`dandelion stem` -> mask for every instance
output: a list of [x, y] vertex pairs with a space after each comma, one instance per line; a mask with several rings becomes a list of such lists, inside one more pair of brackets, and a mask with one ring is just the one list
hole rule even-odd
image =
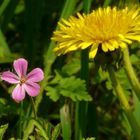
[[[86, 117], [87, 118], [88, 102], [86, 102], [80, 101], [82, 102], [77, 102], [76, 105], [75, 121], [75, 138], [76, 140], [80, 140], [84, 137], [86, 136], [86, 131], [87, 121]], [[89, 50], [87, 49], [83, 50], [82, 49], [81, 56], [81, 79], [84, 79], [86, 82], [87, 88], [88, 90], [88, 85], [89, 69], [88, 63], [89, 59]], [[83, 9], [85, 13], [89, 13], [91, 5], [92, 0], [83, 0]]]
[[140, 134], [139, 136], [140, 128], [138, 125], [138, 123], [137, 123], [132, 111], [131, 106], [130, 106], [128, 101], [124, 93], [122, 86], [120, 84], [119, 80], [118, 80], [114, 71], [113, 68], [109, 67], [111, 68], [108, 68], [109, 73], [112, 84], [113, 87], [123, 107], [128, 120], [130, 124], [135, 136], [137, 140], [140, 140]]
[[126, 110], [131, 110], [131, 108], [127, 99], [125, 95], [124, 94], [123, 90], [117, 78], [116, 79], [116, 75], [113, 69], [114, 68], [108, 68], [109, 73], [112, 84], [113, 87], [121, 103], [125, 109]]
[[129, 51], [127, 47], [126, 49], [123, 49], [123, 55], [124, 67], [128, 78], [133, 88], [135, 93], [139, 100], [140, 100], [140, 84], [136, 75], [132, 66], [129, 55]]
[[[88, 102], [82, 101], [81, 102], [77, 102], [76, 105], [76, 112], [75, 116], [76, 114], [75, 119], [76, 122], [75, 127], [76, 131], [75, 132], [75, 139], [78, 140], [83, 139], [81, 138], [85, 137], [86, 133], [86, 129], [87, 119], [86, 121], [87, 116]], [[81, 78], [85, 80], [86, 82], [87, 88], [88, 90], [88, 76], [89, 72], [88, 69], [89, 71], [88, 66], [88, 49], [84, 50], [81, 53]]]

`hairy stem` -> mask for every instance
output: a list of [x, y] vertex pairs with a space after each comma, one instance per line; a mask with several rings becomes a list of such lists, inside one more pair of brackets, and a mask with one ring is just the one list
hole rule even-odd
[[34, 118], [37, 119], [37, 115], [35, 105], [34, 101], [32, 97], [29, 97], [31, 102], [32, 108], [34, 114]]
[[120, 84], [119, 80], [118, 80], [114, 71], [113, 68], [109, 67], [111, 68], [108, 69], [110, 77], [112, 84], [113, 87], [123, 107], [128, 120], [133, 131], [135, 136], [136, 140], [140, 140], [140, 134], [139, 136], [140, 129], [137, 122], [136, 121], [135, 117], [134, 116], [130, 105], [129, 104], [128, 100], [125, 95], [122, 87]]
[[127, 47], [126, 49], [123, 49], [123, 55], [124, 67], [128, 78], [133, 88], [135, 93], [139, 100], [140, 100], [140, 84], [138, 79], [135, 73], [131, 63], [129, 55], [129, 51]]

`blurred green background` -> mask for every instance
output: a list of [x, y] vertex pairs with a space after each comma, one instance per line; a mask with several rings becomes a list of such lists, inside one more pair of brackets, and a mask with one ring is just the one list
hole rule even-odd
[[[102, 69], [98, 69], [92, 59], [89, 63], [89, 77], [88, 88], [86, 88], [86, 82], [80, 79], [81, 71], [80, 73], [81, 63], [80, 52], [70, 53], [67, 55], [57, 57], [53, 51], [55, 44], [51, 39], [53, 32], [57, 28], [57, 23], [62, 17], [67, 19], [70, 15], [74, 15], [78, 12], [88, 12], [88, 7], [90, 11], [99, 7], [114, 6], [120, 7], [131, 6], [139, 3], [139, 0], [69, 0], [1, 0], [0, 3], [0, 71], [10, 70], [13, 71], [12, 64], [15, 59], [22, 57], [29, 61], [29, 70], [36, 67], [39, 67], [43, 69], [45, 74], [45, 78], [43, 82], [41, 82], [41, 92], [39, 96], [34, 99], [38, 117], [38, 120], [32, 120], [33, 116], [31, 104], [27, 95], [25, 100], [21, 103], [16, 103], [11, 99], [10, 95], [13, 88], [12, 86], [4, 82], [0, 81], [0, 133], [1, 139], [8, 140], [8, 139], [15, 140], [20, 139], [43, 140], [48, 138], [50, 140], [59, 140], [63, 139], [68, 140], [64, 133], [69, 134], [72, 140], [76, 139], [75, 137], [75, 133], [80, 133], [75, 128], [75, 114], [76, 102], [83, 101], [89, 101], [89, 106], [86, 117], [79, 116], [79, 119], [83, 117], [87, 123], [84, 129], [85, 133], [83, 137], [94, 137], [98, 140], [133, 140], [133, 134], [119, 101], [114, 92], [107, 72]], [[130, 104], [135, 108], [134, 113], [138, 123], [140, 126], [140, 113], [139, 109], [140, 103], [137, 98], [133, 95], [133, 91], [131, 86], [122, 67], [122, 58], [119, 58], [117, 76], [120, 80], [123, 87], [127, 95], [130, 100]], [[131, 61], [138, 78], [140, 77], [140, 51], [138, 43], [134, 43], [133, 47], [129, 48]], [[64, 132], [63, 128], [69, 120], [70, 118], [70, 126], [67, 127], [71, 129], [69, 132]], [[68, 115], [63, 114], [63, 107], [68, 107], [64, 105], [69, 105]], [[86, 79], [84, 73], [82, 79]]]

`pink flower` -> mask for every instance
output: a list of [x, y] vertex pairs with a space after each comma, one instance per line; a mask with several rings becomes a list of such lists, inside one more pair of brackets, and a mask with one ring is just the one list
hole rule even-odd
[[27, 75], [27, 71], [28, 63], [25, 59], [21, 58], [16, 60], [15, 60], [13, 64], [13, 66], [17, 74], [17, 75], [9, 71], [7, 71], [3, 72], [1, 78], [6, 81], [12, 84], [17, 84], [12, 93], [12, 97], [15, 101], [19, 102], [23, 100], [25, 97], [25, 93], [26, 91], [28, 95], [33, 97], [38, 95], [40, 90], [40, 86], [35, 82], [38, 82], [42, 80], [43, 80], [44, 76], [44, 75], [43, 71], [39, 68], [36, 68], [34, 69], [29, 73]]

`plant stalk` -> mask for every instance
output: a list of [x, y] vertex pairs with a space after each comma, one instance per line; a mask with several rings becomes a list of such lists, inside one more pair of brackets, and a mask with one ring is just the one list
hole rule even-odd
[[132, 88], [133, 88], [135, 93], [139, 100], [140, 100], [140, 83], [135, 73], [130, 60], [129, 52], [128, 48], [124, 48], [126, 49], [123, 49], [123, 57], [124, 67], [128, 78], [132, 86]]
[[[88, 102], [86, 102], [80, 101], [82, 102], [77, 102], [76, 105], [75, 122], [75, 140], [80, 140], [84, 137], [86, 136], [86, 131], [87, 121], [86, 117], [87, 118]], [[81, 56], [81, 79], [82, 79], [86, 81], [87, 88], [88, 90], [88, 85], [89, 69], [88, 63], [89, 61], [89, 50], [87, 49], [83, 50], [82, 49]], [[83, 0], [83, 9], [84, 13], [89, 13], [91, 5], [92, 0]]]
[[137, 123], [135, 118], [133, 114], [131, 106], [129, 104], [128, 100], [125, 95], [122, 87], [118, 79], [117, 78], [115, 73], [112, 67], [111, 67], [109, 68], [108, 69], [108, 70], [112, 84], [113, 87], [122, 105], [124, 109], [124, 111], [126, 115], [131, 127], [136, 139], [136, 140], [140, 140], [140, 136], [139, 131], [140, 133], [140, 127], [138, 125], [138, 123]]
[[37, 119], [37, 115], [35, 105], [34, 101], [32, 97], [28, 97], [30, 98], [30, 103], [31, 101], [32, 108], [34, 115], [35, 121]]

